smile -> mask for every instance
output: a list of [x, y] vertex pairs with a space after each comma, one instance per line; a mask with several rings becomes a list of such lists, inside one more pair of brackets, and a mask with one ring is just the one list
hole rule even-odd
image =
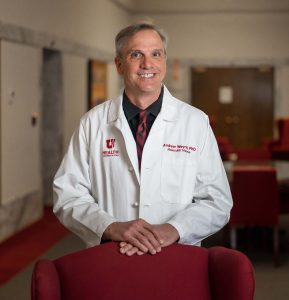
[[154, 77], [154, 74], [152, 73], [148, 73], [144, 74], [139, 74], [140, 77], [145, 78], [150, 78]]

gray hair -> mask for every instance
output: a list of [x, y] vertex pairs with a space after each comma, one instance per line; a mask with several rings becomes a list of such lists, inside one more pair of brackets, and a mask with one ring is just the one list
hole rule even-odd
[[116, 35], [115, 40], [116, 57], [121, 57], [121, 53], [124, 45], [127, 41], [130, 38], [135, 34], [140, 31], [145, 30], [153, 30], [157, 32], [161, 39], [163, 43], [165, 54], [167, 51], [167, 45], [168, 39], [166, 33], [161, 29], [152, 24], [143, 22], [144, 23], [137, 23], [129, 26], [123, 29]]

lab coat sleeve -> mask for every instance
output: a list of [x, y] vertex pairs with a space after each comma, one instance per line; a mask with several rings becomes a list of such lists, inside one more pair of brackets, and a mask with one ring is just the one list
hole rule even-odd
[[201, 150], [197, 167], [196, 181], [195, 186], [194, 195], [192, 195], [192, 203], [187, 206], [184, 210], [179, 212], [172, 218], [168, 222], [178, 230], [180, 236], [179, 243], [186, 244], [200, 245], [201, 241], [219, 230], [229, 221], [230, 211], [232, 207], [232, 198], [227, 178], [219, 152], [217, 143], [208, 121], [203, 146]]
[[54, 212], [61, 222], [70, 230], [80, 237], [86, 244], [89, 247], [100, 243], [104, 231], [108, 225], [116, 220], [98, 206], [97, 199], [92, 198], [91, 185], [89, 173], [89, 151], [87, 135], [82, 122], [74, 134], [72, 138], [67, 152], [62, 162], [60, 167], [55, 176], [53, 186]]

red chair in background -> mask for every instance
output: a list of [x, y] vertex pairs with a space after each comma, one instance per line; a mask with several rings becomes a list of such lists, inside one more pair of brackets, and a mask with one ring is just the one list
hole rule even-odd
[[272, 140], [264, 142], [266, 143], [268, 148], [271, 153], [271, 157], [274, 159], [285, 160], [289, 160], [289, 118], [283, 118], [285, 119], [280, 119], [277, 121], [278, 131], [279, 136], [278, 140]]
[[234, 201], [234, 205], [231, 212], [230, 225], [230, 230], [231, 248], [237, 248], [237, 241], [236, 230], [239, 225], [248, 226], [273, 226], [273, 236], [274, 262], [276, 267], [279, 262], [279, 228], [278, 224], [279, 208], [279, 199], [276, 175], [276, 170], [269, 166], [241, 166], [234, 168], [233, 173], [232, 192]]
[[289, 214], [289, 179], [284, 179], [280, 181], [279, 182], [278, 187], [279, 185], [279, 192], [280, 204], [279, 213], [282, 214]]
[[216, 140], [218, 145], [220, 154], [222, 158], [222, 160], [229, 160], [231, 155], [234, 153], [234, 149], [228, 137], [226, 136], [220, 136], [216, 134], [216, 129], [217, 119], [215, 115], [209, 115], [209, 119], [210, 125], [215, 133], [216, 136]]
[[257, 148], [235, 148], [235, 152], [237, 160], [241, 160], [266, 161], [270, 160], [271, 156], [270, 151], [265, 147], [261, 147]]
[[254, 270], [249, 260], [245, 255], [238, 251], [222, 247], [216, 247], [206, 248], [194, 246], [175, 244], [162, 249], [161, 253], [153, 256], [148, 254], [139, 256], [128, 257], [119, 253], [119, 247], [117, 243], [110, 242], [105, 244], [77, 252], [52, 261], [42, 260], [36, 263], [32, 277], [32, 300], [118, 300], [122, 299], [131, 300], [157, 300], [161, 299], [172, 300], [180, 299], [185, 300], [253, 300], [255, 287]]
[[228, 137], [222, 136], [217, 136], [216, 139], [219, 149], [219, 150], [222, 160], [229, 160], [231, 156], [234, 152], [234, 149], [231, 143], [230, 142]]

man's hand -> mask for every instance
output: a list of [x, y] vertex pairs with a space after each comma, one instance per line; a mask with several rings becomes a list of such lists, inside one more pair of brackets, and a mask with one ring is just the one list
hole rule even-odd
[[166, 224], [153, 225], [153, 227], [154, 229], [161, 238], [163, 242], [161, 247], [165, 247], [170, 245], [174, 243], [179, 240], [180, 237], [178, 232], [174, 226], [168, 223], [164, 223]]
[[136, 253], [141, 254], [149, 252], [151, 254], [155, 254], [161, 251], [161, 246], [164, 242], [159, 234], [159, 231], [155, 229], [155, 226], [150, 224], [145, 221], [141, 219], [131, 221], [127, 222], [115, 222], [109, 225], [104, 232], [103, 237], [104, 239], [122, 242], [125, 242], [125, 244], [120, 244], [124, 246], [120, 248], [120, 252], [124, 254], [131, 255]]
[[[165, 247], [170, 245], [174, 243], [179, 239], [179, 235], [177, 230], [171, 225], [167, 223], [164, 224], [156, 225], [150, 225], [154, 228], [153, 229], [161, 239], [162, 242], [161, 247]], [[142, 251], [137, 247], [128, 242], [121, 242], [120, 245], [120, 252], [129, 256], [134, 255], [134, 254], [141, 255], [146, 253]], [[159, 252], [161, 251], [156, 251]]]

